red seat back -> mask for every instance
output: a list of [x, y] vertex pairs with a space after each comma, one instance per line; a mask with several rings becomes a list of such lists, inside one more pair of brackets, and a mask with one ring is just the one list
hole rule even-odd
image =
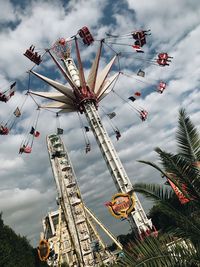
[[31, 153], [32, 152], [32, 148], [28, 146], [24, 148], [24, 153]]

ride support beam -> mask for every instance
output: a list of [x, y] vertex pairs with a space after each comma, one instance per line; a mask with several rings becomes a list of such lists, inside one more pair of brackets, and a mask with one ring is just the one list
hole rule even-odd
[[[127, 174], [109, 137], [103, 125], [102, 124], [101, 119], [95, 106], [92, 101], [88, 100], [83, 104], [86, 117], [96, 139], [98, 145], [112, 177], [118, 192], [127, 193], [133, 193], [133, 187], [131, 182]], [[139, 237], [143, 233], [148, 231], [152, 229], [153, 227], [151, 220], [147, 218], [145, 211], [144, 211], [140, 202], [136, 194], [134, 192], [135, 202], [136, 202], [135, 206], [135, 210], [130, 214], [128, 218], [132, 228]]]
[[[68, 156], [64, 145], [61, 139], [58, 136], [54, 142], [55, 137], [47, 136], [47, 145], [51, 164], [53, 173], [55, 178], [58, 191], [61, 195], [61, 203], [64, 214], [65, 220], [67, 223], [70, 234], [74, 244], [74, 251], [76, 255], [77, 266], [84, 267], [94, 266], [94, 256], [90, 244], [91, 244], [90, 233], [87, 225], [86, 216], [82, 207], [82, 199], [76, 194], [79, 190], [75, 178], [75, 174], [70, 160]], [[54, 155], [56, 151], [64, 153], [63, 156], [56, 157], [52, 155]], [[74, 266], [73, 264], [69, 266]]]

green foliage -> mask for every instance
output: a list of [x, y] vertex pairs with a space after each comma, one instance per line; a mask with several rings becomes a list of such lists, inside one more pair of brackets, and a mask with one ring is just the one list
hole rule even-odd
[[191, 161], [195, 162], [200, 160], [200, 142], [199, 135], [197, 130], [186, 113], [184, 109], [181, 109], [179, 115], [179, 127], [176, 136], [178, 147], [178, 153], [182, 156], [190, 161]]
[[112, 244], [108, 246], [108, 250], [112, 252], [116, 250], [117, 250], [117, 245], [114, 243], [112, 243]]
[[133, 231], [125, 235], [118, 235], [117, 238], [122, 245], [125, 246], [130, 242], [136, 239], [136, 236], [134, 232]]
[[[185, 240], [184, 242], [180, 239], [176, 239], [169, 235], [163, 235], [160, 237], [147, 237], [144, 241], [140, 241], [136, 242], [130, 246], [130, 248], [126, 251], [126, 255], [125, 259], [119, 259], [116, 266], [120, 266], [149, 267], [185, 267], [200, 266], [200, 250], [196, 251], [189, 241]], [[199, 265], [193, 265], [197, 263]]]
[[14, 231], [9, 227], [4, 225], [3, 222], [2, 218], [0, 216], [0, 266], [4, 267], [20, 267], [22, 266], [27, 267], [25, 266], [30, 267], [34, 266], [34, 256], [32, 250], [32, 248], [25, 237], [21, 237], [18, 235], [16, 235]]
[[36, 262], [37, 256], [37, 251], [33, 249], [26, 238], [16, 234], [9, 226], [4, 225], [2, 218], [2, 214], [0, 214], [0, 267], [33, 267], [48, 266], [46, 263], [42, 264]]
[[161, 232], [161, 231], [166, 232], [169, 228], [174, 227], [175, 227], [176, 223], [173, 217], [169, 218], [170, 217], [166, 215], [165, 212], [162, 211], [162, 209], [159, 204], [153, 206], [149, 213], [149, 217], [151, 218], [153, 224], [157, 230]]

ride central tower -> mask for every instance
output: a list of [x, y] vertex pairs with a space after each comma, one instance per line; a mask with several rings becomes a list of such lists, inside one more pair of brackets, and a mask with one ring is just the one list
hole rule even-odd
[[[63, 65], [55, 58], [50, 49], [46, 49], [48, 53], [69, 84], [71, 88], [38, 73], [32, 70], [30, 72], [50, 85], [55, 88], [58, 92], [55, 93], [51, 92], [29, 92], [32, 94], [56, 101], [54, 101], [41, 107], [60, 109], [60, 112], [77, 112], [84, 113], [92, 130], [107, 166], [115, 184], [118, 193], [126, 193], [134, 196], [135, 202], [134, 210], [129, 214], [128, 219], [132, 227], [137, 235], [141, 236], [153, 231], [153, 226], [151, 220], [147, 218], [144, 210], [137, 196], [133, 191], [133, 187], [131, 182], [109, 137], [103, 125], [98, 112], [98, 104], [111, 90], [111, 86], [117, 79], [120, 73], [118, 72], [113, 75], [108, 77], [111, 69], [116, 59], [117, 55], [115, 55], [100, 73], [98, 73], [100, 57], [101, 57], [102, 46], [105, 41], [101, 41], [86, 82], [77, 39], [76, 35], [74, 38], [78, 69], [75, 64], [69, 53], [63, 53], [60, 58]], [[58, 46], [62, 44], [57, 41]]]

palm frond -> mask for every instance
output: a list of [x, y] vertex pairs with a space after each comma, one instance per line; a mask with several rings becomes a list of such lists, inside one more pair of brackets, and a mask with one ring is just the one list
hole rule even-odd
[[147, 197], [152, 199], [156, 201], [167, 201], [175, 195], [173, 189], [172, 191], [171, 187], [163, 187], [162, 185], [154, 184], [137, 183], [135, 184], [134, 185], [134, 191], [144, 194]]
[[139, 184], [135, 184], [134, 187], [134, 191], [144, 194], [147, 197], [152, 199], [158, 203], [159, 203], [159, 206], [160, 210], [170, 218], [174, 218], [173, 219], [176, 224], [178, 228], [185, 232], [185, 236], [189, 237], [193, 240], [198, 240], [200, 235], [200, 222], [198, 219], [192, 218], [191, 213], [194, 209], [193, 210], [193, 205], [189, 206], [188, 207], [186, 212], [184, 213], [180, 208], [173, 205], [171, 203], [169, 200], [173, 197], [174, 197], [174, 192], [169, 188], [165, 188], [164, 189], [162, 185], [150, 184], [145, 184], [141, 183]]
[[163, 171], [158, 165], [154, 163], [149, 161], [139, 160], [138, 161], [138, 162], [146, 164], [153, 167], [159, 171], [165, 176], [166, 176], [166, 172]]
[[178, 142], [178, 153], [180, 154], [192, 162], [196, 162], [200, 160], [200, 138], [196, 128], [190, 119], [187, 115], [185, 109], [181, 109], [179, 112], [178, 131], [177, 129], [176, 138]]
[[[200, 224], [199, 220], [191, 217], [191, 215], [189, 215], [185, 214], [176, 208], [172, 207], [172, 206], [161, 203], [160, 207], [165, 214], [170, 218], [174, 218], [173, 219], [176, 224], [176, 227], [172, 227], [168, 229], [168, 232], [172, 233], [176, 236], [186, 237], [190, 239], [191, 241], [195, 243], [198, 242], [200, 234]], [[179, 232], [179, 236], [178, 234]]]
[[[163, 171], [165, 173], [172, 173], [176, 178], [177, 176], [178, 180], [174, 178], [174, 179], [170, 176], [166, 175], [179, 189], [187, 198], [196, 198], [200, 199], [200, 174], [199, 170], [189, 163], [187, 159], [186, 159], [180, 155], [173, 155], [172, 153], [168, 153], [164, 151], [159, 148], [156, 148], [155, 151], [159, 154], [162, 166], [164, 167], [165, 172]], [[185, 184], [187, 187], [187, 192], [182, 190], [182, 184]]]
[[162, 238], [149, 237], [142, 241], [143, 242], [139, 241], [134, 244], [131, 244], [125, 254], [126, 255], [124, 259], [120, 259], [117, 266], [123, 266], [146, 267], [157, 267], [163, 266], [168, 267], [182, 267], [186, 267], [192, 266], [191, 263], [194, 259], [198, 264], [200, 263], [199, 256], [199, 249], [195, 247], [189, 240], [175, 239], [169, 235], [164, 235], [160, 237]]

